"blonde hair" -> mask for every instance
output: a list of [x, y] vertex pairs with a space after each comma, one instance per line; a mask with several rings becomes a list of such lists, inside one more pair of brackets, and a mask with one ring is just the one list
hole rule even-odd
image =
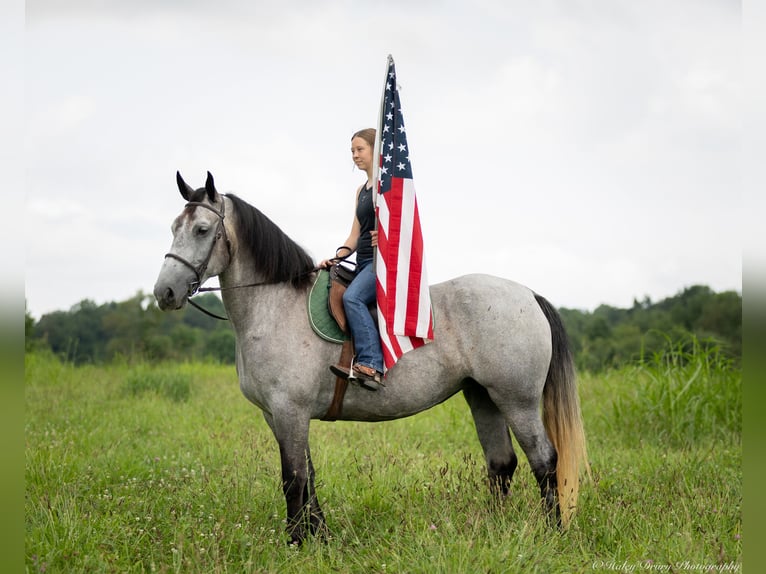
[[374, 128], [365, 128], [354, 133], [351, 139], [352, 140], [355, 138], [360, 137], [374, 149], [375, 145], [376, 131]]

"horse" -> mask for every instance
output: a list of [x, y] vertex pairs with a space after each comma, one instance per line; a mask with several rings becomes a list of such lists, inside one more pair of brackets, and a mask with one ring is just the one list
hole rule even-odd
[[[508, 494], [517, 462], [509, 427], [527, 458], [539, 488], [545, 513], [556, 528], [567, 529], [577, 504], [582, 468], [589, 469], [572, 352], [559, 314], [547, 300], [521, 284], [489, 275], [471, 274], [429, 286], [436, 334], [432, 342], [404, 354], [385, 375], [385, 386], [375, 392], [350, 384], [344, 400], [339, 420], [380, 422], [410, 416], [433, 407], [461, 391], [469, 406], [486, 462], [490, 491], [501, 497]], [[236, 367], [240, 388], [246, 398], [260, 408], [279, 446], [289, 544], [301, 544], [307, 537], [328, 532], [315, 488], [315, 472], [309, 448], [309, 421], [322, 418], [333, 400], [335, 379], [328, 367], [337, 359], [339, 346], [316, 335], [311, 329], [306, 308], [307, 294], [317, 270], [311, 256], [263, 213], [234, 194], [220, 194], [209, 171], [203, 188], [193, 189], [176, 173], [177, 186], [187, 205], [172, 223], [172, 245], [164, 260], [153, 292], [161, 310], [179, 310], [207, 279], [218, 275], [222, 299], [236, 336]]]

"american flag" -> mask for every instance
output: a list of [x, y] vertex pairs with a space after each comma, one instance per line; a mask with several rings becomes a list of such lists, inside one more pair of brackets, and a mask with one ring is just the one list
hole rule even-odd
[[378, 141], [376, 147], [379, 151], [378, 186], [376, 209], [378, 224], [378, 244], [376, 262], [377, 290], [377, 302], [381, 341], [386, 369], [390, 369], [405, 352], [424, 345], [427, 339], [433, 339], [433, 326], [430, 297], [423, 250], [423, 242], [406, 135], [397, 85], [394, 61], [389, 55], [385, 87], [378, 126]]

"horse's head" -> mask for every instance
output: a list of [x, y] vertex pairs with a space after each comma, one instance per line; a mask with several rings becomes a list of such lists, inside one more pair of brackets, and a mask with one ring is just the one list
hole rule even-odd
[[228, 241], [224, 224], [225, 212], [225, 197], [216, 191], [212, 175], [208, 172], [205, 187], [194, 190], [183, 179], [179, 172], [176, 179], [180, 193], [187, 202], [184, 210], [174, 221], [172, 225], [173, 240], [170, 250], [166, 256], [154, 289], [154, 294], [160, 308], [164, 310], [179, 309], [185, 304], [189, 296], [193, 295], [204, 281], [223, 272], [229, 264], [230, 258]]

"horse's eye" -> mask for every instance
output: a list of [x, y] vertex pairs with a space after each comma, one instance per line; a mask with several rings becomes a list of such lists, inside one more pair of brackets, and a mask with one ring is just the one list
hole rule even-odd
[[200, 227], [196, 229], [196, 234], [201, 237], [207, 234], [209, 230], [209, 228], [205, 227]]

